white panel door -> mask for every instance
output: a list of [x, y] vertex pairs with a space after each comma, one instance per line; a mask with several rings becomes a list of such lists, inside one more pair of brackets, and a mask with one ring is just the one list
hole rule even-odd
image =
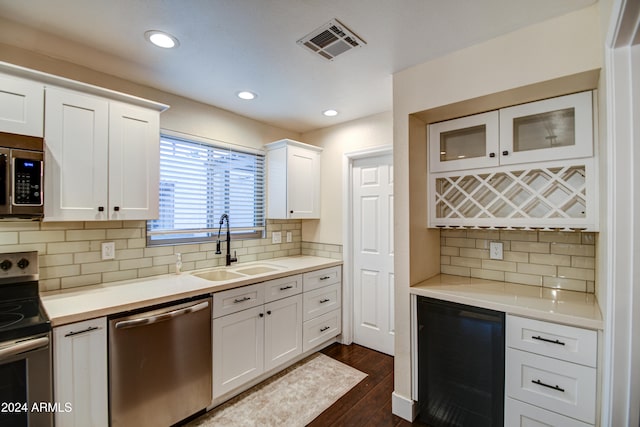
[[109, 206], [108, 218], [115, 220], [137, 220], [154, 219], [158, 217], [159, 179], [159, 112], [115, 102], [111, 102], [110, 107], [109, 151]]
[[265, 371], [272, 369], [292, 359], [302, 353], [303, 344], [302, 339], [303, 306], [302, 294], [298, 294], [287, 298], [274, 301], [264, 306], [265, 316]]
[[352, 193], [354, 265], [353, 271], [354, 297], [354, 341], [359, 344], [393, 356], [394, 350], [394, 302], [393, 298], [394, 284], [393, 257], [394, 253], [393, 240], [393, 163], [391, 154], [372, 158], [356, 160], [353, 165], [353, 189]]
[[68, 220], [93, 220], [106, 219], [107, 199], [108, 155], [108, 136], [109, 104], [107, 100], [77, 92], [48, 87], [46, 91], [45, 120], [45, 221]]
[[221, 317], [213, 319], [213, 395], [214, 399], [232, 390], [261, 375], [264, 371], [264, 318], [263, 305]]
[[53, 364], [54, 388], [54, 400], [63, 406], [68, 403], [72, 405], [70, 411], [56, 411], [55, 416], [55, 423], [57, 427], [72, 427], [77, 426], [108, 427], [108, 377], [107, 354], [107, 324], [105, 317], [54, 328]]
[[289, 146], [287, 158], [287, 185], [288, 191], [287, 200], [288, 218], [317, 218], [319, 214], [319, 193], [320, 189], [318, 177], [319, 175], [319, 153], [294, 146]]

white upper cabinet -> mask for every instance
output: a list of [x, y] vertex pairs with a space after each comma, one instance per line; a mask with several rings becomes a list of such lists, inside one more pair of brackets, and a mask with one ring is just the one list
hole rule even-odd
[[588, 91], [514, 106], [490, 112], [428, 125], [429, 149], [429, 227], [538, 228], [598, 231], [598, 171], [594, 139], [593, 92]]
[[495, 167], [502, 165], [507, 165], [589, 157], [593, 155], [592, 91], [579, 93], [523, 104], [484, 113], [437, 123], [429, 125], [429, 137], [430, 173], [438, 172]]
[[0, 131], [5, 132], [37, 137], [43, 137], [44, 90], [44, 84], [1, 73], [0, 73]]
[[320, 164], [321, 148], [286, 139], [265, 145], [267, 152], [267, 190], [268, 194], [267, 219], [291, 219], [320, 218]]
[[430, 171], [435, 172], [497, 166], [499, 161], [498, 152], [499, 148], [498, 144], [499, 114], [497, 110], [489, 112], [436, 123], [429, 126], [429, 142]]
[[593, 137], [592, 92], [582, 92], [574, 94], [515, 106], [500, 110], [500, 164], [513, 164], [588, 157], [593, 156]]
[[159, 112], [157, 111], [67, 89], [46, 87], [45, 154], [45, 221], [112, 220], [141, 220], [157, 218], [158, 213], [159, 155]]

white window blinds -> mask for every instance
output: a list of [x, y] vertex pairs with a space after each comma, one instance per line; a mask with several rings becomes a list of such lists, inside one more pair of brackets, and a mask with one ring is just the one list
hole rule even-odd
[[265, 201], [264, 154], [249, 149], [243, 150], [170, 136], [162, 135], [160, 143], [160, 198], [159, 220], [148, 221], [147, 232], [148, 245], [207, 241], [217, 237], [220, 216], [227, 213], [234, 238], [261, 238], [265, 227]]

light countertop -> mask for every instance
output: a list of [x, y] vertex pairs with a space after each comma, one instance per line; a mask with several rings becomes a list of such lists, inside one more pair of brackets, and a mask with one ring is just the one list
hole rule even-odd
[[132, 280], [42, 293], [41, 298], [44, 307], [54, 327], [66, 324], [114, 314], [201, 295], [306, 272], [341, 265], [342, 261], [327, 258], [308, 256], [293, 256], [240, 264], [234, 264], [228, 269], [236, 269], [258, 264], [268, 264], [282, 267], [277, 271], [249, 276], [223, 281], [210, 281], [195, 276], [188, 272]]
[[453, 302], [481, 307], [516, 315], [591, 329], [603, 329], [604, 325], [599, 307], [594, 294], [524, 285], [465, 277], [441, 274], [412, 286], [409, 293]]

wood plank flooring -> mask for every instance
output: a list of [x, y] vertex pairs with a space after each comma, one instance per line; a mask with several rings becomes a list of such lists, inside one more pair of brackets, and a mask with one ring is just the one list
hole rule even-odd
[[391, 407], [391, 396], [394, 388], [393, 377], [393, 357], [354, 344], [347, 346], [335, 343], [321, 351], [324, 354], [368, 374], [366, 378], [310, 423], [310, 427], [348, 426], [353, 427], [365, 426], [392, 427], [422, 426], [427, 427], [425, 424], [411, 423], [392, 414]]

